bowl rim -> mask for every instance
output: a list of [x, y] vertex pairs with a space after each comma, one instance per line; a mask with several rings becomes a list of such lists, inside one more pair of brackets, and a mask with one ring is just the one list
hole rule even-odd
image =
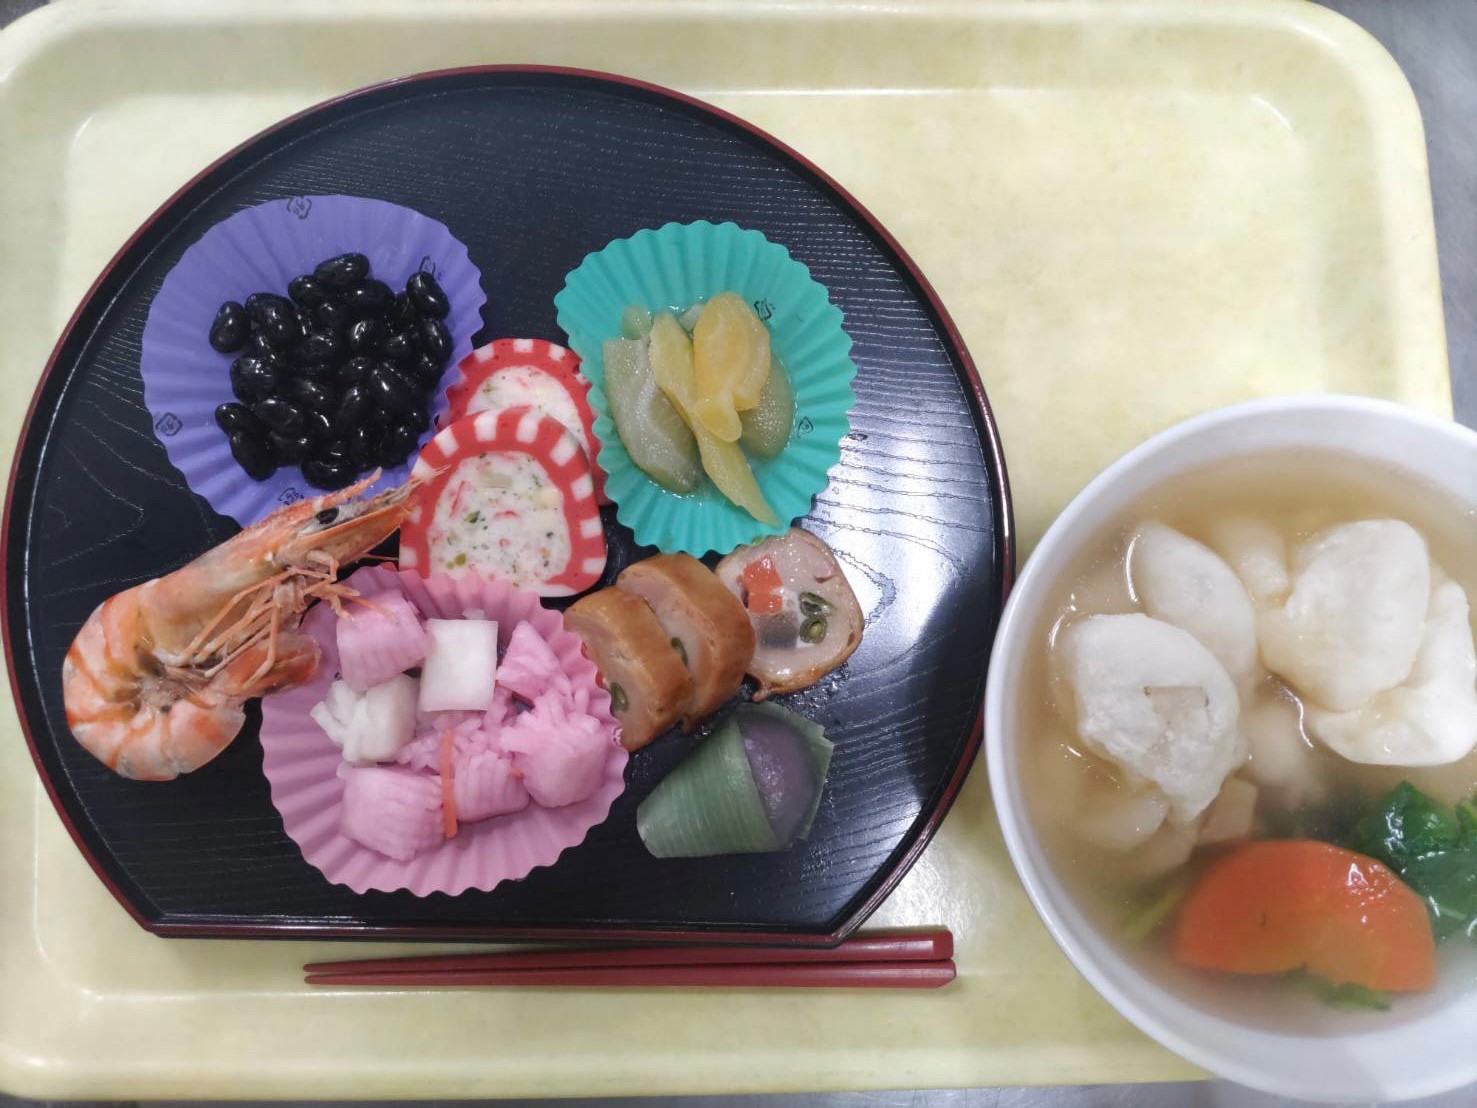
[[[1141, 975], [1134, 979], [1139, 988], [1123, 987], [1085, 936], [1098, 931], [1091, 922], [1060, 911], [1048, 886], [1057, 882], [1048, 865], [1031, 857], [1040, 841], [1010, 784], [1016, 760], [1005, 726], [1009, 693], [1006, 680], [1020, 664], [1021, 647], [1032, 626], [1031, 598], [1048, 583], [1047, 555], [1077, 552], [1090, 533], [1081, 530], [1098, 500], [1152, 460], [1205, 432], [1271, 415], [1350, 415], [1399, 421], [1450, 440], [1477, 455], [1477, 431], [1397, 402], [1358, 396], [1315, 394], [1250, 400], [1188, 418], [1152, 436], [1116, 459], [1076, 494], [1048, 528], [1020, 572], [1000, 621], [991, 657], [984, 710], [986, 762], [993, 805], [1012, 864], [1038, 917], [1075, 968], [1119, 1014], [1156, 1042], [1218, 1076], [1278, 1095], [1316, 1099], [1405, 1099], [1443, 1094], [1477, 1081], [1477, 1054], [1453, 1056], [1444, 1070], [1369, 1072], [1360, 1067], [1344, 1067], [1342, 1081], [1366, 1084], [1327, 1091], [1314, 1085], [1326, 1071], [1310, 1054], [1321, 1043], [1347, 1045], [1352, 1039], [1378, 1040], [1394, 1030], [1387, 1027], [1356, 1029], [1347, 1034], [1307, 1036], [1229, 1023]], [[1304, 1076], [1247, 1063], [1216, 1043], [1203, 1041], [1142, 1001], [1149, 993], [1224, 1024], [1244, 1041], [1304, 1043], [1309, 1051], [1301, 1070]], [[1439, 1003], [1438, 1014], [1454, 1010], [1468, 993]]]

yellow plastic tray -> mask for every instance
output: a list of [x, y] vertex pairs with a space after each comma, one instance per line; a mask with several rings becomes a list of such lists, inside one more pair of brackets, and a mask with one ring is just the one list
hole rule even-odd
[[[1413, 98], [1394, 62], [1365, 34], [1322, 8], [1277, 0], [842, 4], [643, 3], [315, 0], [63, 2], [23, 19], [0, 37], [0, 439], [12, 444], [49, 347], [99, 268], [155, 206], [208, 161], [275, 119], [340, 91], [409, 72], [478, 63], [541, 62], [621, 71], [702, 96], [767, 128], [823, 166], [888, 224], [938, 287], [979, 364], [1005, 437], [1024, 552], [1071, 494], [1118, 453], [1180, 416], [1258, 394], [1312, 390], [1366, 392], [1449, 413], [1449, 391], [1422, 130]], [[934, 843], [877, 917], [880, 924], [947, 924], [958, 937], [960, 980], [939, 994], [610, 992], [306, 992], [298, 969], [304, 961], [388, 949], [322, 944], [160, 941], [136, 928], [86, 867], [38, 786], [10, 707], [3, 708], [0, 770], [0, 1087], [34, 1097], [428, 1097], [761, 1091], [1160, 1079], [1195, 1073], [1122, 1022], [1070, 969], [1030, 910], [1001, 847], [980, 766]]]

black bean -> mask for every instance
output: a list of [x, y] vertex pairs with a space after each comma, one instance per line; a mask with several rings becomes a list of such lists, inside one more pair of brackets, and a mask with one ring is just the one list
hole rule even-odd
[[417, 429], [417, 433], [427, 427], [429, 423], [429, 417], [426, 404], [423, 400], [417, 400], [416, 404], [405, 412], [401, 419], [402, 422]]
[[368, 389], [363, 384], [354, 384], [344, 390], [333, 418], [334, 431], [340, 435], [347, 435], [355, 428], [363, 424], [368, 417], [372, 404]]
[[312, 451], [312, 455], [315, 459], [332, 464], [350, 464], [348, 442], [343, 438], [333, 438], [328, 440], [316, 443]]
[[210, 345], [216, 350], [223, 353], [231, 353], [241, 350], [246, 344], [250, 336], [250, 320], [243, 305], [234, 301], [227, 301], [220, 306], [210, 328], [208, 337]]
[[313, 276], [330, 287], [342, 289], [358, 283], [368, 276], [370, 265], [368, 258], [363, 253], [346, 253], [322, 261], [315, 267]]
[[311, 330], [292, 350], [290, 356], [295, 364], [304, 365], [311, 363], [336, 361], [342, 357], [345, 344], [334, 331], [325, 329]]
[[423, 390], [428, 391], [435, 389], [439, 383], [444, 369], [444, 364], [425, 352], [421, 352], [410, 362], [409, 367], [402, 372]]
[[378, 456], [382, 435], [378, 428], [364, 424], [359, 424], [346, 434], [349, 460], [356, 466], [362, 468], [371, 465]]
[[386, 332], [379, 320], [372, 317], [366, 317], [355, 321], [349, 328], [347, 334], [347, 347], [352, 354], [364, 354], [373, 353]]
[[343, 294], [343, 300], [346, 306], [357, 315], [364, 316], [380, 313], [392, 304], [394, 294], [385, 283], [376, 279], [370, 278], [346, 289]]
[[329, 416], [321, 411], [307, 410], [304, 414], [305, 435], [315, 443], [327, 442], [336, 436]]
[[299, 338], [305, 337], [317, 328], [317, 322], [312, 310], [304, 307], [297, 307], [294, 311], [293, 315]]
[[237, 398], [245, 402], [251, 402], [265, 398], [275, 391], [279, 378], [277, 371], [261, 358], [247, 353], [234, 360], [228, 372], [232, 389]]
[[376, 405], [394, 413], [403, 413], [409, 411], [417, 402], [416, 392], [405, 379], [395, 368], [387, 363], [381, 363], [372, 370], [367, 379], [368, 393]]
[[238, 430], [229, 435], [229, 442], [232, 456], [249, 477], [259, 481], [271, 476], [276, 467], [267, 444], [262, 438], [250, 432]]
[[342, 333], [352, 321], [353, 315], [347, 306], [338, 300], [328, 300], [317, 306], [314, 312], [318, 326], [322, 329], [338, 333]]
[[305, 274], [294, 278], [288, 283], [288, 295], [296, 303], [305, 308], [313, 308], [324, 302], [328, 296], [328, 291], [323, 282], [313, 275]]
[[379, 406], [372, 406], [368, 418], [368, 423], [373, 426], [386, 429], [398, 420], [398, 414]]
[[419, 315], [437, 320], [444, 319], [449, 312], [450, 307], [448, 298], [435, 279], [430, 273], [418, 272], [411, 275], [406, 284], [406, 294]]
[[418, 352], [417, 339], [414, 330], [402, 330], [391, 334], [383, 340], [380, 346], [380, 353], [383, 358], [392, 361], [402, 363], [412, 360]]
[[268, 428], [281, 434], [291, 437], [303, 434], [305, 429], [304, 414], [298, 406], [278, 397], [270, 397], [254, 404], [252, 411]]
[[391, 330], [401, 330], [413, 324], [417, 318], [417, 311], [405, 292], [401, 292], [395, 296], [393, 304], [387, 311], [385, 317], [386, 322]]
[[452, 338], [445, 324], [438, 319], [425, 318], [420, 321], [418, 328], [419, 343], [422, 350], [444, 363], [449, 358], [452, 348]]
[[285, 298], [269, 293], [255, 293], [246, 301], [246, 310], [257, 325], [259, 333], [270, 347], [279, 348], [289, 345], [299, 337], [294, 305]]
[[335, 393], [342, 391], [338, 379], [338, 363], [333, 360], [308, 362], [295, 368], [294, 376], [314, 381]]
[[291, 365], [287, 356], [283, 351], [267, 349], [256, 355], [267, 366], [280, 376], [289, 372]]
[[333, 490], [342, 488], [352, 483], [357, 474], [351, 463], [345, 461], [341, 463], [324, 461], [319, 459], [310, 459], [302, 464], [301, 470], [304, 478], [311, 486], [325, 490]]
[[310, 377], [298, 377], [286, 383], [282, 388], [283, 396], [305, 408], [321, 412], [329, 412], [337, 407], [338, 395], [336, 390]]
[[422, 428], [412, 427], [403, 423], [397, 423], [387, 429], [381, 444], [379, 459], [380, 464], [388, 468], [401, 465], [416, 448]]
[[285, 312], [290, 313], [294, 311], [294, 305], [286, 298], [270, 292], [257, 292], [249, 296], [245, 302], [245, 309], [251, 319], [261, 324], [265, 315], [276, 312]]
[[285, 465], [299, 465], [309, 456], [313, 441], [306, 436], [287, 437], [271, 431], [267, 440], [279, 463]]
[[263, 358], [274, 358], [281, 357], [279, 353], [269, 341], [265, 335], [256, 329], [255, 323], [251, 324], [254, 329], [246, 348], [246, 353], [252, 355]]
[[340, 385], [345, 386], [361, 383], [378, 362], [367, 356], [360, 355], [349, 359], [338, 367], [336, 375]]
[[264, 433], [265, 429], [247, 407], [241, 403], [230, 402], [219, 405], [215, 410], [214, 417], [218, 426], [228, 434], [237, 431], [246, 431], [258, 436]]

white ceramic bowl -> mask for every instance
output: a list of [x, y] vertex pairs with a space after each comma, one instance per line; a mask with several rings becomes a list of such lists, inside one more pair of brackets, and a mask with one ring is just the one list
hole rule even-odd
[[1029, 652], [1042, 648], [1035, 636], [1056, 583], [1095, 532], [1142, 494], [1174, 475], [1220, 460], [1302, 448], [1343, 451], [1405, 470], [1445, 491], [1477, 515], [1477, 433], [1398, 405], [1361, 398], [1321, 396], [1260, 400], [1199, 416], [1160, 434], [1119, 459], [1077, 496], [1046, 533], [1014, 587], [995, 642], [985, 710], [986, 747], [993, 797], [1010, 855], [1032, 902], [1060, 946], [1090, 983], [1131, 1022], [1168, 1048], [1219, 1076], [1281, 1095], [1326, 1101], [1391, 1100], [1438, 1094], [1477, 1081], [1477, 951], [1455, 939], [1444, 945], [1441, 983], [1432, 994], [1399, 999], [1388, 1013], [1336, 1011], [1305, 998], [1172, 968], [1162, 957], [1123, 945], [1087, 919], [1053, 872], [1024, 806], [1020, 762], [1028, 738], [1020, 732], [1016, 696]]

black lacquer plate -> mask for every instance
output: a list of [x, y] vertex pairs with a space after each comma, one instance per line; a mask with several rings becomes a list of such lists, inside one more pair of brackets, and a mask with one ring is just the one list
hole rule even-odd
[[[658, 88], [596, 74], [530, 68], [488, 68], [427, 75], [365, 90], [296, 116], [229, 153], [170, 200], [119, 253], [78, 310], [40, 384], [15, 463], [5, 524], [6, 645], [18, 704], [37, 764], [59, 811], [97, 872], [144, 927], [166, 935], [635, 937], [810, 943], [834, 942], [864, 920], [920, 851], [956, 793], [980, 743], [980, 710], [990, 645], [1013, 568], [1008, 495], [997, 435], [960, 340], [928, 285], [886, 232], [841, 189], [800, 157], [737, 119]], [[567, 271], [612, 239], [671, 221], [732, 220], [785, 245], [829, 291], [855, 344], [857, 406], [839, 464], [805, 524], [835, 546], [870, 616], [863, 644], [843, 670], [784, 702], [823, 724], [837, 747], [824, 803], [809, 840], [786, 854], [658, 862], [643, 851], [634, 827], [635, 806], [698, 739], [670, 734], [631, 759], [627, 789], [605, 822], [554, 865], [487, 893], [417, 898], [407, 893], [357, 895], [322, 878], [285, 835], [262, 772], [255, 706], [239, 739], [209, 766], [167, 785], [118, 779], [70, 738], [58, 678], [69, 641], [94, 607], [111, 593], [172, 570], [235, 529], [190, 492], [161, 449], [142, 399], [139, 340], [151, 298], [184, 250], [215, 222], [259, 201], [317, 193], [357, 193], [404, 204], [446, 223], [469, 248], [489, 295], [480, 342], [502, 335], [560, 339], [552, 301]], [[634, 554], [629, 533], [609, 519], [612, 577]]]

